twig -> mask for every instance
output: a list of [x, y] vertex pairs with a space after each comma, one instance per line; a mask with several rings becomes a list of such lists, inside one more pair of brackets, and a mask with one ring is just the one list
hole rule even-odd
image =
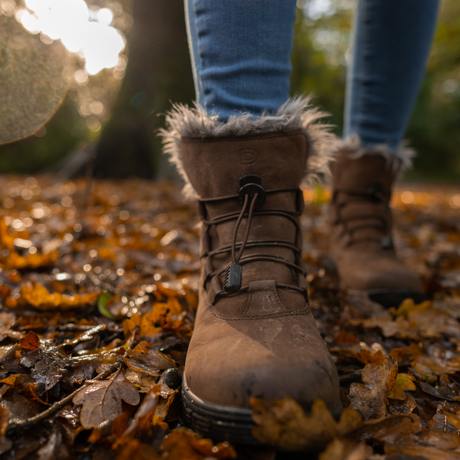
[[85, 383], [79, 388], [61, 400], [56, 402], [47, 409], [39, 414], [24, 421], [10, 421], [6, 429], [6, 435], [11, 436], [32, 428], [52, 416], [70, 402], [71, 402], [75, 395], [84, 388], [90, 385], [95, 381], [105, 379], [119, 370], [122, 366], [123, 362], [135, 339], [135, 336], [139, 328], [137, 326], [133, 331], [131, 336], [126, 343], [126, 349], [124, 355], [118, 358], [114, 364], [110, 365], [107, 370], [99, 374], [93, 379]]

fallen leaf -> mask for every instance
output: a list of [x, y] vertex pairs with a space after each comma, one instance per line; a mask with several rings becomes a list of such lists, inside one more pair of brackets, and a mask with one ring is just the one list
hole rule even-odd
[[415, 379], [414, 377], [408, 374], [404, 373], [398, 373], [395, 383], [388, 396], [391, 399], [395, 399], [403, 401], [407, 397], [404, 391], [415, 391], [416, 387], [414, 383]]
[[[433, 376], [438, 376], [445, 374], [451, 374], [460, 371], [460, 362], [455, 360], [448, 360], [426, 355], [419, 355], [411, 364], [411, 373], [415, 375], [420, 381], [427, 381], [427, 377]], [[435, 377], [433, 381], [438, 379]]]
[[30, 331], [20, 340], [19, 345], [23, 350], [28, 351], [33, 351], [39, 348], [40, 344], [39, 338], [38, 337], [34, 332]]
[[236, 453], [232, 447], [226, 442], [215, 445], [208, 439], [198, 439], [194, 433], [186, 429], [180, 428], [173, 431], [168, 435], [164, 439], [161, 446], [162, 458], [169, 460], [203, 460], [207, 458], [214, 458], [221, 460], [236, 458]]
[[1, 312], [0, 315], [0, 342], [4, 340], [7, 336], [8, 337], [14, 340], [18, 340], [22, 338], [24, 334], [20, 332], [12, 330], [11, 327], [15, 325], [16, 321], [16, 316], [12, 313], [5, 313]]
[[95, 381], [90, 385], [81, 389], [73, 399], [74, 404], [83, 406], [81, 414], [81, 424], [86, 429], [98, 427], [104, 422], [112, 420], [122, 413], [122, 400], [131, 405], [139, 405], [140, 397], [139, 393], [132, 384], [127, 381], [122, 371], [118, 371], [114, 377], [109, 380]]
[[20, 291], [21, 299], [26, 303], [40, 310], [63, 310], [76, 308], [96, 301], [100, 295], [100, 293], [91, 293], [82, 295], [76, 294], [71, 296], [63, 294], [57, 292], [52, 294], [42, 285], [37, 283], [27, 283], [22, 285]]
[[253, 413], [253, 419], [256, 425], [253, 429], [253, 436], [261, 442], [288, 451], [317, 451], [323, 448], [336, 437], [344, 437], [361, 426], [362, 422], [360, 415], [355, 410], [348, 408], [344, 409], [338, 422], [334, 419], [323, 400], [317, 400], [312, 404], [311, 415], [306, 414], [298, 403], [290, 398], [272, 401], [267, 403], [257, 398], [252, 398], [251, 402]]
[[143, 341], [132, 350], [128, 350], [125, 362], [131, 369], [153, 376], [157, 376], [161, 375], [161, 371], [164, 370], [177, 367], [176, 363], [165, 355], [152, 347], [148, 342]]
[[343, 439], [338, 439], [336, 438], [329, 444], [324, 452], [319, 456], [318, 460], [367, 460], [373, 455], [373, 449], [362, 442], [357, 443]]
[[390, 356], [383, 359], [382, 365], [370, 364], [366, 365], [362, 372], [362, 376], [363, 384], [357, 383], [352, 383], [350, 387], [349, 397], [350, 401], [350, 407], [360, 413], [365, 420], [382, 418], [387, 412], [386, 404], [389, 394], [395, 383], [398, 371], [397, 361], [394, 357]]
[[373, 363], [381, 366], [384, 356], [382, 350], [372, 351], [359, 345], [351, 345], [353, 346], [335, 347], [330, 348], [330, 352], [341, 357], [354, 359], [364, 364], [368, 364]]
[[404, 400], [398, 400], [394, 399], [389, 401], [388, 408], [389, 412], [393, 415], [398, 415], [409, 414], [413, 412], [417, 405], [413, 397], [409, 396]]
[[54, 265], [58, 257], [58, 251], [52, 251], [44, 254], [30, 254], [26, 257], [21, 255], [16, 252], [10, 252], [6, 260], [5, 268], [21, 270], [21, 269], [30, 268], [28, 269], [34, 268], [45, 267]]
[[130, 441], [127, 445], [123, 446], [120, 453], [117, 455], [116, 460], [160, 460], [161, 458], [154, 448], [148, 444], [142, 443], [138, 440], [135, 439]]

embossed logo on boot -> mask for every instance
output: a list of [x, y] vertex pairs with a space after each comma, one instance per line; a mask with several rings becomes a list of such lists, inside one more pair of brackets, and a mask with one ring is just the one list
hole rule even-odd
[[248, 149], [244, 149], [239, 151], [240, 160], [240, 164], [245, 165], [254, 164], [257, 160], [257, 152], [254, 150]]

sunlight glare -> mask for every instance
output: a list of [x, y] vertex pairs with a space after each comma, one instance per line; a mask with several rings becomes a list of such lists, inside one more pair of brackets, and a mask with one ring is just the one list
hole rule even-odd
[[[60, 39], [69, 52], [78, 53], [85, 59], [85, 71], [93, 76], [105, 68], [112, 68], [117, 65], [120, 52], [125, 48], [125, 41], [118, 30], [110, 26], [114, 16], [112, 11], [108, 8], [101, 8], [95, 15], [91, 15], [85, 0], [24, 0], [28, 10], [24, 8], [19, 9], [15, 14], [16, 19], [31, 33], [35, 34], [40, 32], [54, 40]], [[89, 20], [92, 16], [96, 20]]]

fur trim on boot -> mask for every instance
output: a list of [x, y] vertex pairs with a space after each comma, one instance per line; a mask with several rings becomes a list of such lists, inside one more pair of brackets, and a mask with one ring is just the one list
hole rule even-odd
[[279, 109], [275, 115], [263, 114], [258, 118], [248, 113], [232, 116], [225, 122], [220, 120], [217, 114], [209, 114], [197, 104], [192, 108], [180, 104], [176, 104], [166, 118], [167, 129], [160, 130], [160, 134], [163, 138], [164, 152], [169, 154], [171, 163], [175, 164], [186, 184], [183, 191], [184, 195], [191, 198], [196, 198], [197, 194], [191, 185], [182, 166], [181, 151], [181, 137], [223, 137], [279, 131], [291, 131], [302, 128], [308, 140], [309, 148], [304, 181], [307, 185], [313, 183], [321, 177], [330, 175], [329, 168], [329, 163], [334, 154], [335, 135], [330, 132], [331, 125], [317, 122], [328, 114], [310, 106], [310, 97], [297, 97], [289, 100]]
[[349, 152], [351, 158], [356, 159], [368, 154], [376, 154], [384, 156], [388, 162], [392, 165], [393, 169], [400, 175], [407, 169], [412, 169], [412, 160], [417, 153], [407, 145], [407, 141], [402, 141], [399, 145], [397, 149], [392, 148], [386, 144], [378, 144], [371, 146], [364, 146], [361, 139], [358, 134], [354, 133], [349, 136], [344, 140], [338, 141], [336, 151]]

